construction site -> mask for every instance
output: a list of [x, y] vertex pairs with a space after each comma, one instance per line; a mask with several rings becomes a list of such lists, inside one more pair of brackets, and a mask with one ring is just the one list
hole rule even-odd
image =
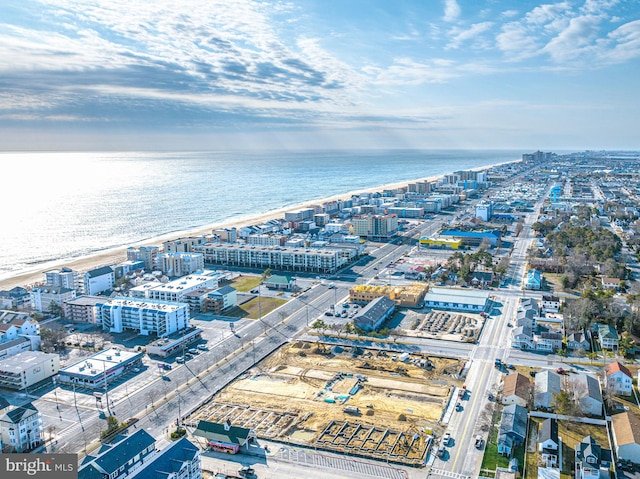
[[398, 354], [380, 350], [326, 345], [322, 343], [296, 342], [284, 346], [232, 383], [189, 417], [187, 422], [193, 425], [202, 420], [220, 423], [229, 420], [232, 425], [251, 429], [261, 438], [415, 466], [423, 465], [435, 434], [440, 435], [442, 428], [439, 423], [455, 387], [463, 384], [457, 377], [463, 366], [462, 361], [408, 353]]

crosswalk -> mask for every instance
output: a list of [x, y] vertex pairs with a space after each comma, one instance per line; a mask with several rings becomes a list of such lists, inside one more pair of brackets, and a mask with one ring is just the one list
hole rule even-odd
[[471, 476], [465, 475], [451, 471], [444, 470], [435, 468], [432, 468], [429, 472], [427, 476], [430, 479], [444, 478], [457, 479], [471, 479]]

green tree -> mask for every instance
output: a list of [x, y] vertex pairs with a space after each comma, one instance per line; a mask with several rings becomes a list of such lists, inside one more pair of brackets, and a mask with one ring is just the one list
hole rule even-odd
[[571, 395], [568, 391], [561, 391], [558, 393], [553, 393], [553, 398], [551, 404], [554, 411], [558, 414], [569, 414], [573, 411], [574, 407]]
[[621, 353], [624, 357], [629, 357], [632, 355], [635, 348], [635, 344], [628, 332], [622, 334], [619, 340], [619, 349]]

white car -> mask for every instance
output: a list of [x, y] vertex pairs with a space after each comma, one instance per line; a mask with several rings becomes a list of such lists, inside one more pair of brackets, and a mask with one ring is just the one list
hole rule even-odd
[[446, 446], [448, 446], [450, 442], [451, 438], [450, 432], [449, 434], [448, 432], [444, 434], [442, 438], [442, 444]]

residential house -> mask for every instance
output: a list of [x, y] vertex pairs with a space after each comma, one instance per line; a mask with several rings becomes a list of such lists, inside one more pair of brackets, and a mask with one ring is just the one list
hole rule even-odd
[[612, 455], [610, 450], [602, 448], [591, 436], [586, 436], [580, 443], [575, 446], [575, 465], [576, 469], [575, 474], [576, 479], [608, 479], [610, 476], [609, 470], [611, 466], [612, 459]]
[[561, 331], [548, 328], [539, 328], [543, 330], [538, 334], [534, 335], [534, 339], [536, 350], [548, 353], [552, 353], [562, 349], [563, 335]]
[[95, 455], [86, 455], [78, 470], [78, 479], [121, 479], [131, 475], [156, 455], [155, 439], [143, 429], [139, 429], [132, 434], [118, 436], [108, 444], [103, 444]]
[[528, 413], [527, 409], [517, 404], [511, 404], [503, 408], [502, 416], [499, 427], [498, 438], [498, 453], [507, 456], [511, 455], [516, 447], [524, 443], [527, 432]]
[[19, 308], [24, 307], [28, 305], [30, 300], [30, 295], [28, 290], [22, 287], [18, 286], [8, 290], [4, 290], [0, 291], [0, 304], [2, 304], [4, 308]]
[[605, 289], [612, 289], [617, 291], [620, 287], [621, 280], [617, 278], [606, 277], [602, 277], [601, 280], [602, 287]]
[[493, 273], [490, 271], [473, 271], [470, 282], [474, 287], [479, 287], [483, 288], [484, 287], [489, 286], [493, 283], [494, 279]]
[[561, 392], [561, 376], [553, 371], [546, 370], [538, 372], [535, 376], [534, 385], [534, 409], [553, 410], [554, 397]]
[[531, 383], [528, 377], [518, 372], [504, 376], [501, 402], [505, 405], [512, 404], [517, 404], [523, 407], [527, 406], [530, 396]]
[[42, 445], [44, 429], [41, 413], [30, 402], [22, 406], [11, 405], [5, 408], [3, 414], [0, 414], [0, 442], [3, 448], [2, 452], [11, 452], [24, 453], [32, 451]]
[[629, 369], [617, 361], [616, 361], [606, 366], [605, 370], [604, 383], [606, 388], [615, 395], [627, 396], [631, 396], [633, 392], [633, 386], [632, 384], [633, 376]]
[[533, 328], [530, 326], [519, 326], [512, 329], [511, 346], [514, 348], [523, 349], [535, 349], [535, 345], [533, 332]]
[[574, 351], [578, 350], [589, 351], [591, 350], [591, 345], [588, 336], [583, 332], [580, 331], [567, 334], [567, 349]]
[[548, 418], [542, 422], [538, 435], [538, 452], [540, 453], [539, 464], [546, 468], [559, 468], [559, 453], [560, 443], [558, 435], [558, 426], [556, 418]]
[[573, 392], [573, 400], [576, 401], [583, 414], [590, 416], [602, 416], [604, 404], [599, 380], [595, 376], [585, 373], [576, 375], [569, 379], [569, 390]]
[[640, 464], [640, 419], [633, 412], [626, 412], [613, 415], [611, 419], [611, 426], [616, 456], [618, 459], [631, 461], [636, 464]]
[[610, 350], [614, 350], [618, 348], [619, 340], [619, 336], [616, 330], [612, 325], [604, 324], [597, 324], [598, 339], [600, 343], [602, 349]]
[[532, 270], [528, 270], [527, 275], [525, 282], [525, 288], [532, 290], [540, 290], [542, 287], [543, 279], [542, 274], [539, 270], [535, 269], [530, 269]]
[[560, 308], [561, 304], [559, 297], [550, 295], [542, 295], [542, 309], [546, 312], [558, 312]]
[[202, 479], [202, 468], [199, 448], [184, 437], [156, 453], [150, 461], [145, 462], [143, 466], [132, 473], [129, 477], [137, 479]]

